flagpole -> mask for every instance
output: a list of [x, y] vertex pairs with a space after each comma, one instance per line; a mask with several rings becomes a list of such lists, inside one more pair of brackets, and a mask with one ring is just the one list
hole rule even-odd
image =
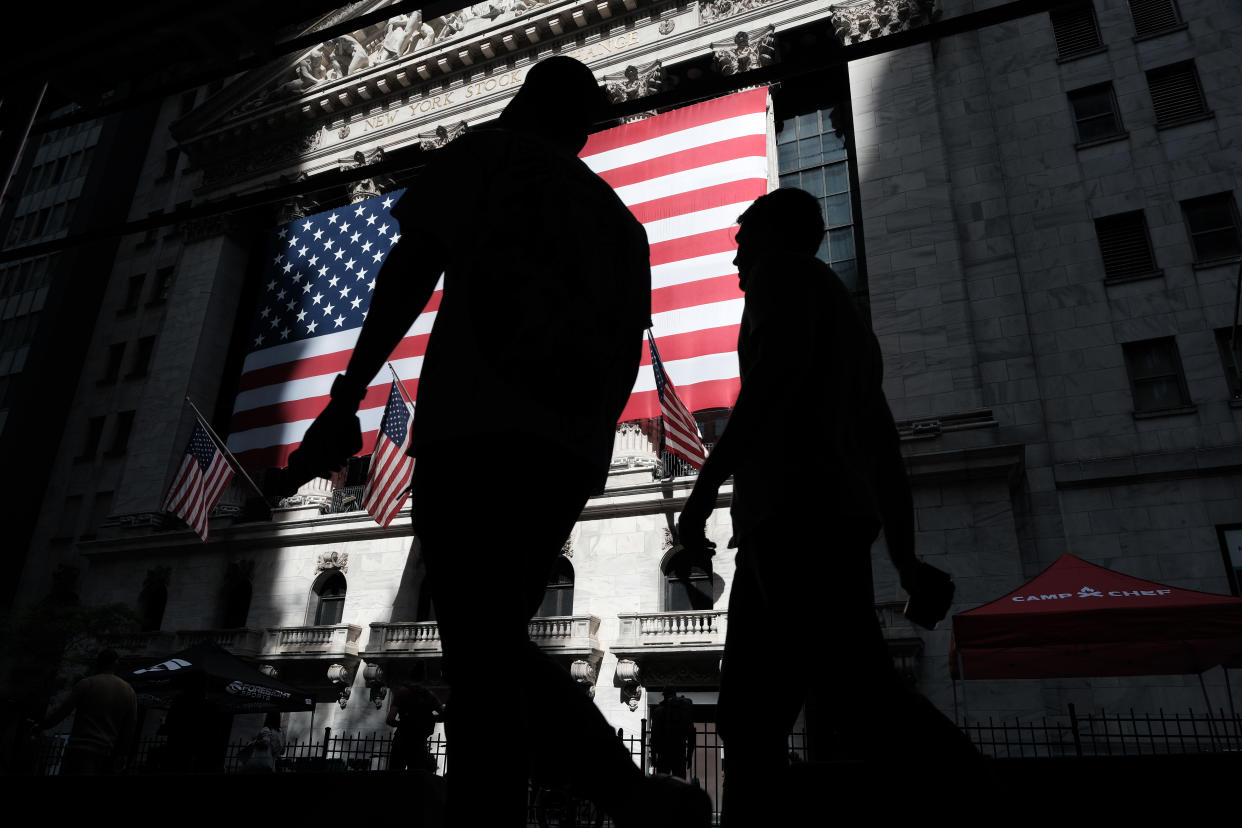
[[407, 404], [414, 404], [413, 398], [405, 388], [402, 381], [391, 362], [390, 360], [387, 364], [394, 378], [404, 397]]
[[227, 448], [223, 442], [214, 431], [197, 408], [187, 393], [185, 400], [191, 407], [199, 421], [217, 446], [222, 452], [231, 466], [243, 476], [265, 503], [269, 503], [268, 498]]

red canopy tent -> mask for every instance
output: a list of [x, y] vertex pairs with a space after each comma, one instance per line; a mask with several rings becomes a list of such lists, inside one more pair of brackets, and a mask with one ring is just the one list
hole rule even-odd
[[1125, 575], [1066, 554], [1027, 584], [987, 604], [953, 616], [953, 636], [950, 654], [952, 678], [979, 679], [1185, 674], [1199, 674], [1218, 665], [1227, 668], [1242, 666], [1242, 598], [1177, 588]]

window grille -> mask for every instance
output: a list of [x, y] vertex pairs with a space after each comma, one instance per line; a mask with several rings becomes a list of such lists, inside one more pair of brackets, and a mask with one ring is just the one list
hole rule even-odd
[[1232, 193], [1224, 192], [1181, 202], [1184, 216], [1194, 253], [1194, 259], [1196, 263], [1235, 258], [1242, 254], [1242, 235], [1239, 231], [1239, 221]]
[[1110, 280], [1131, 278], [1154, 274], [1157, 269], [1143, 212], [1142, 210], [1096, 219], [1095, 224], [1097, 237], [1104, 265], [1105, 278]]
[[1136, 412], [1155, 412], [1181, 408], [1191, 405], [1176, 341], [1173, 337], [1161, 338], [1124, 343], [1123, 348]]
[[1087, 143], [1124, 135], [1111, 83], [1105, 83], [1069, 92], [1068, 96], [1074, 115], [1077, 134], [1079, 143]]
[[1081, 3], [1053, 10], [1049, 13], [1059, 58], [1064, 59], [1097, 51], [1102, 46], [1093, 5], [1089, 3]]
[[1137, 37], [1144, 37], [1174, 28], [1181, 24], [1181, 16], [1175, 0], [1129, 0], [1130, 9]]
[[1202, 116], [1209, 114], [1193, 61], [1189, 61], [1147, 71], [1148, 84], [1158, 124], [1163, 125]]

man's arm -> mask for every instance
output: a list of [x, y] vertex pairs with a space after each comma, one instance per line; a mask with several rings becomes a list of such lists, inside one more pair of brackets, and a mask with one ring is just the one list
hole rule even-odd
[[370, 383], [430, 299], [446, 262], [446, 252], [439, 240], [412, 229], [391, 251], [376, 281], [368, 313], [346, 370], [333, 384], [329, 403], [308, 429], [299, 447], [290, 457], [289, 465], [304, 475], [326, 477], [340, 468], [361, 449], [361, 428], [356, 413]]
[[59, 704], [45, 715], [43, 719], [39, 724], [40, 730], [45, 730], [53, 728], [67, 717], [76, 708], [76, 687], [75, 690], [70, 692], [66, 698]]

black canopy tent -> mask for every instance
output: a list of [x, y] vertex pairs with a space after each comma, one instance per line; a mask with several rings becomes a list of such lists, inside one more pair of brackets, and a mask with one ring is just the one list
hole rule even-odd
[[168, 709], [177, 697], [188, 690], [201, 687], [205, 692], [205, 700], [223, 712], [235, 714], [300, 711], [311, 711], [315, 705], [311, 694], [266, 675], [213, 642], [204, 642], [185, 649], [157, 662], [145, 664], [120, 674], [135, 689], [140, 706]]

